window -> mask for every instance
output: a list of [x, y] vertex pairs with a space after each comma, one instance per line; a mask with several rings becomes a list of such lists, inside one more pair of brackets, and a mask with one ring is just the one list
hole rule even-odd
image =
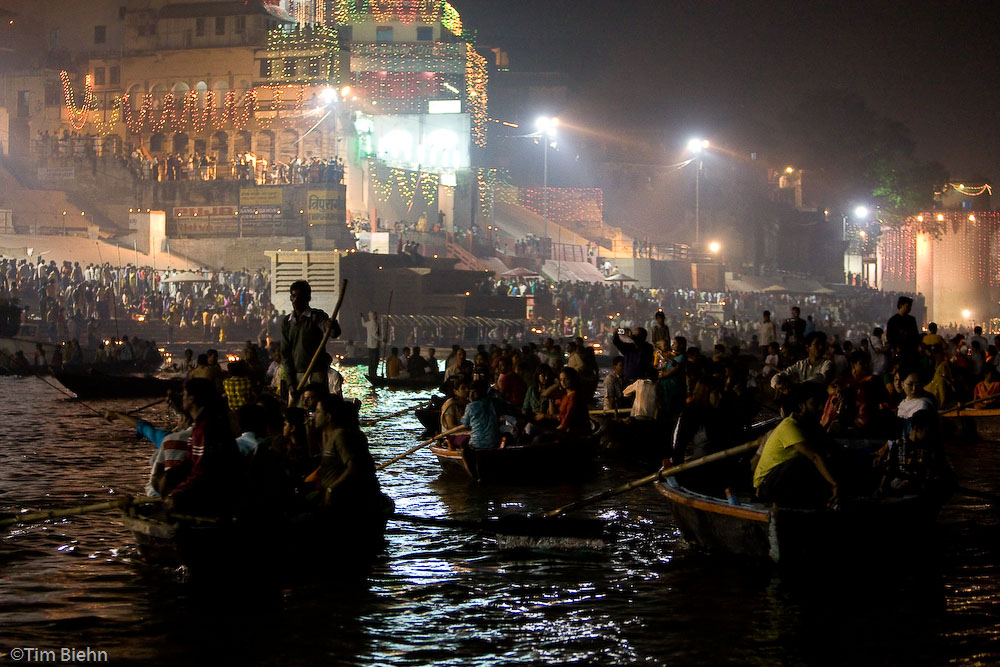
[[60, 82], [54, 81], [47, 81], [44, 87], [45, 105], [49, 107], [56, 106], [60, 106], [62, 103]]
[[296, 72], [295, 60], [287, 57], [284, 61], [284, 67], [283, 71], [285, 77], [294, 77]]
[[224, 35], [226, 30], [225, 25], [225, 17], [216, 17], [215, 22], [215, 35]]
[[30, 100], [30, 91], [18, 91], [17, 98], [17, 118], [29, 118]]
[[348, 25], [343, 26], [339, 26], [337, 30], [341, 43], [352, 42], [352, 26]]
[[196, 18], [195, 35], [200, 37], [205, 35], [205, 21], [204, 17]]
[[104, 86], [106, 82], [106, 76], [105, 78], [106, 71], [104, 67], [95, 67], [94, 72], [94, 77], [93, 81], [95, 86]]
[[417, 41], [433, 41], [433, 27], [417, 27]]
[[106, 43], [106, 26], [99, 25], [94, 27], [94, 44], [102, 44]]
[[271, 77], [271, 61], [267, 59], [262, 59], [260, 62], [260, 77], [263, 79], [267, 79]]
[[58, 46], [59, 40], [59, 32], [58, 28], [52, 28], [49, 33], [49, 43], [50, 47], [54, 47]]
[[111, 66], [108, 71], [109, 83], [111, 85], [120, 85], [120, 66]]
[[393, 40], [393, 31], [392, 27], [376, 27], [376, 42], [381, 43], [391, 43]]
[[246, 30], [246, 16], [236, 16], [235, 19], [235, 23], [234, 32], [238, 34], [243, 34]]

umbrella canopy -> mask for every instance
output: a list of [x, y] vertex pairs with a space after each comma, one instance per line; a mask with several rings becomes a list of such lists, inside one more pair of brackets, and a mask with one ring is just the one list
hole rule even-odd
[[781, 285], [775, 284], [770, 286], [763, 289], [762, 292], [786, 292], [789, 290]]
[[185, 272], [181, 272], [164, 279], [163, 282], [167, 283], [182, 282], [210, 282], [211, 278], [203, 276], [203, 274], [191, 271], [187, 271]]
[[523, 267], [517, 267], [499, 274], [504, 277], [540, 277], [540, 273]]
[[606, 281], [619, 282], [638, 282], [638, 280], [627, 275], [623, 273], [619, 273], [614, 275], [610, 276], [605, 279]]

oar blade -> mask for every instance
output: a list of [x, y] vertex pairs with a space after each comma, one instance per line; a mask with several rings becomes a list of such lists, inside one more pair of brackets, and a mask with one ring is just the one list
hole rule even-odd
[[508, 515], [486, 522], [485, 528], [496, 535], [498, 548], [502, 550], [529, 551], [564, 551], [603, 550], [609, 543], [614, 541], [614, 534], [607, 523], [598, 519], [560, 518], [545, 518], [520, 515]]

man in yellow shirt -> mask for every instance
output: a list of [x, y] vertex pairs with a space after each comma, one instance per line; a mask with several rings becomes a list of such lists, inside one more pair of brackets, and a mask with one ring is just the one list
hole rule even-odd
[[[810, 441], [810, 435], [818, 431], [818, 422], [825, 400], [825, 388], [815, 383], [804, 383], [794, 386], [784, 402], [785, 413], [789, 414], [770, 435], [765, 444], [755, 470], [753, 483], [759, 498], [784, 506], [802, 507], [809, 506], [836, 505], [838, 500], [838, 486], [821, 453]], [[825, 481], [832, 487], [832, 494], [827, 496]]]

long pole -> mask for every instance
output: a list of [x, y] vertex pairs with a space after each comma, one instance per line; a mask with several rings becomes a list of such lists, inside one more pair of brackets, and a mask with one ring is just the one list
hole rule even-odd
[[[383, 325], [381, 329], [382, 337], [382, 356], [384, 360], [388, 342], [388, 330], [389, 324], [388, 319], [391, 315], [391, 310], [393, 295], [393, 290], [390, 290], [386, 314], [383, 319]], [[378, 373], [378, 367], [376, 367], [376, 376]], [[385, 375], [385, 371], [383, 369], [383, 375]]]
[[696, 171], [696, 199], [695, 222], [695, 230], [696, 234], [695, 239], [695, 246], [700, 248], [700, 176], [702, 169], [702, 158], [699, 156]]
[[548, 238], [548, 231], [547, 231], [549, 211], [549, 197], [547, 183], [547, 157], [549, 138], [543, 131], [543, 139], [544, 143], [543, 152], [543, 176], [544, 212], [543, 239]]

